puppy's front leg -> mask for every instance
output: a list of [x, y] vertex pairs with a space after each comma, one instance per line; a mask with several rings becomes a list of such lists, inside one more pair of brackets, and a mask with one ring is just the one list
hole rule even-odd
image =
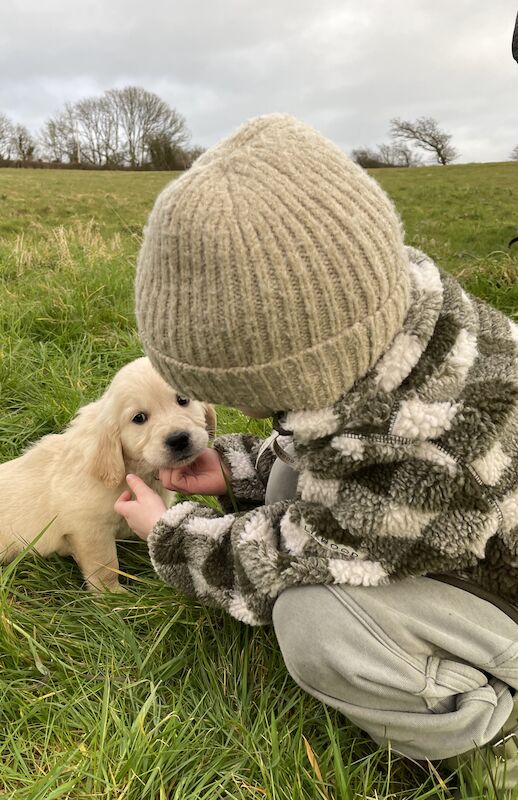
[[70, 537], [72, 553], [87, 583], [89, 590], [96, 592], [104, 591], [119, 592], [127, 591], [119, 584], [117, 571], [119, 567], [115, 542], [112, 532], [103, 537], [97, 536], [93, 538], [78, 535]]

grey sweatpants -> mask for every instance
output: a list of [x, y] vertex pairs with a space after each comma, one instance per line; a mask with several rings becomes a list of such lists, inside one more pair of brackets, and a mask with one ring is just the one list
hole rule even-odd
[[434, 760], [461, 754], [496, 737], [511, 712], [513, 701], [511, 687], [518, 688], [518, 625], [492, 604], [460, 589], [429, 578], [419, 578], [381, 587], [318, 586], [294, 587], [283, 592], [276, 601], [273, 613], [274, 627], [287, 668], [294, 679], [304, 690], [337, 709], [379, 743], [391, 742], [393, 749], [409, 757]]
[[[417, 759], [439, 759], [462, 754], [497, 737], [512, 710], [514, 689], [518, 689], [518, 625], [498, 607], [464, 590], [429, 578], [416, 578], [381, 587], [305, 586], [288, 589], [279, 596], [273, 610], [274, 627], [287, 668], [296, 682], [309, 693], [339, 710], [380, 744], [390, 741], [394, 750]], [[272, 468], [266, 491], [266, 504], [295, 496], [298, 475], [291, 467], [277, 459]]]

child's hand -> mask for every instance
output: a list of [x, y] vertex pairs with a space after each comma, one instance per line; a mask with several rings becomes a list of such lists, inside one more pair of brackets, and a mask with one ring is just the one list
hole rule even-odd
[[192, 463], [184, 467], [169, 469], [160, 469], [159, 476], [163, 486], [167, 489], [188, 494], [213, 495], [223, 495], [227, 493], [227, 487], [224, 476], [226, 472], [217, 452], [210, 448], [205, 448]]
[[[141, 538], [146, 540], [157, 522], [166, 510], [166, 506], [162, 498], [137, 476], [129, 474], [125, 477], [131, 491], [127, 490], [120, 495], [114, 506], [114, 510], [126, 519], [127, 525]], [[132, 500], [132, 492], [136, 497]]]

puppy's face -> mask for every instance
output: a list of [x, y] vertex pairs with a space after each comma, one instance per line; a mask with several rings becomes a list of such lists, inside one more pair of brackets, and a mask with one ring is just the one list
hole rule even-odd
[[130, 463], [135, 471], [155, 472], [160, 468], [183, 466], [193, 461], [208, 444], [210, 433], [214, 433], [215, 423], [215, 413], [211, 406], [182, 396], [167, 384], [153, 368], [147, 358], [142, 358], [128, 364], [116, 375], [107, 393], [113, 406], [113, 412], [117, 421], [123, 457], [126, 464]]

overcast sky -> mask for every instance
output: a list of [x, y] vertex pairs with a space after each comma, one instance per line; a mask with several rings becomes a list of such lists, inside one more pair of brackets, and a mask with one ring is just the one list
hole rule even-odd
[[276, 0], [81, 0], [2, 0], [0, 39], [0, 110], [34, 130], [66, 102], [129, 84], [140, 85], [159, 94], [186, 117], [193, 144], [211, 145], [247, 118], [272, 111], [288, 111], [314, 125], [348, 151], [357, 146], [374, 146], [388, 140], [389, 119], [395, 115], [410, 119], [425, 115], [434, 116], [452, 136], [463, 161], [505, 160], [518, 142], [518, 65], [511, 59], [510, 46], [518, 2], [506, 0]]

